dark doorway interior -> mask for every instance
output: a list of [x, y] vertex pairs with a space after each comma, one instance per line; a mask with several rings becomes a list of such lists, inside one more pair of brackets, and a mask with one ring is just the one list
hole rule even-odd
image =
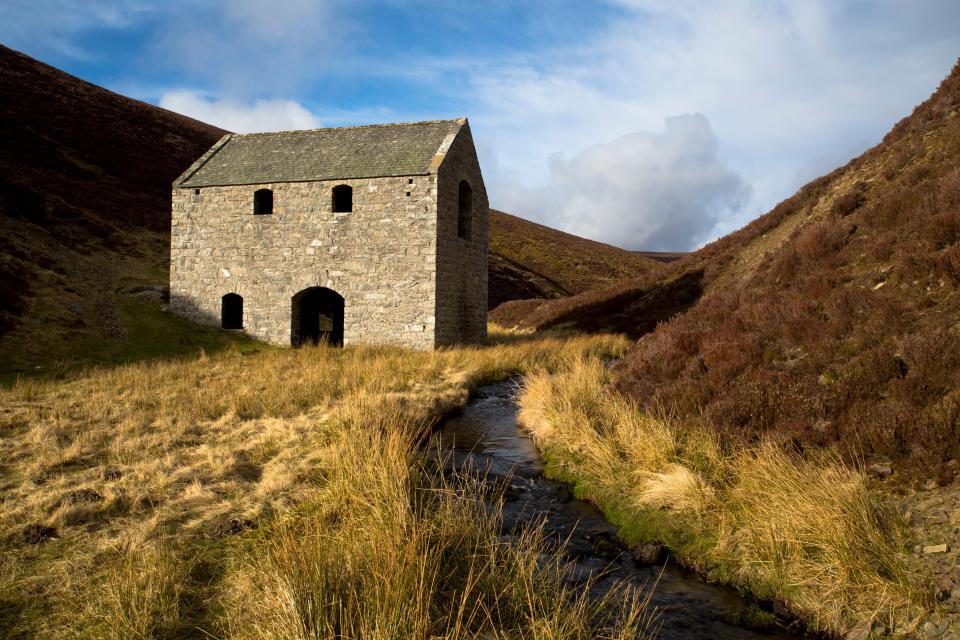
[[343, 346], [344, 308], [344, 298], [334, 291], [319, 286], [301, 291], [292, 298], [292, 324], [291, 341], [294, 347], [306, 344], [317, 344], [323, 340], [334, 346]]
[[243, 328], [243, 298], [239, 295], [235, 293], [228, 293], [222, 297], [222, 303], [221, 307], [222, 317], [222, 329], [238, 330]]

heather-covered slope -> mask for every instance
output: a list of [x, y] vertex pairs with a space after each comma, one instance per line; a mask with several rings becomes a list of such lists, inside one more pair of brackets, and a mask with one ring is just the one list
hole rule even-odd
[[128, 289], [147, 282], [164, 283], [169, 229], [169, 186], [174, 178], [224, 132], [214, 127], [116, 94], [66, 74], [5, 47], [0, 47], [0, 136], [4, 140], [0, 148], [0, 356], [4, 371], [26, 370], [64, 358], [83, 357], [81, 351], [103, 351], [123, 342], [130, 334], [123, 307], [132, 302]]
[[[946, 479], [952, 476], [960, 453], [960, 64], [933, 95], [894, 128], [878, 146], [834, 172], [811, 183], [752, 224], [667, 267], [662, 277], [652, 277], [519, 311], [518, 324], [619, 330], [641, 339], [618, 369], [618, 385], [646, 406], [666, 405], [691, 418], [703, 416], [718, 429], [750, 436], [765, 434], [801, 447], [836, 442], [850, 455], [905, 459]], [[676, 317], [649, 333], [652, 321]]]
[[539, 298], [556, 298], [582, 292], [662, 268], [660, 263], [646, 256], [556, 230], [500, 211], [491, 210], [489, 240], [490, 262], [490, 279], [488, 308], [492, 310], [508, 300]]

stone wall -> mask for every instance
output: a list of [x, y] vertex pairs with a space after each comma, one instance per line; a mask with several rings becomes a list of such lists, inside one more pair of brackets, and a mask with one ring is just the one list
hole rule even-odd
[[[320, 286], [334, 290], [345, 299], [344, 344], [363, 342], [400, 345], [427, 350], [435, 345], [436, 243], [436, 175], [215, 187], [192, 189], [174, 188], [171, 251], [171, 310], [192, 320], [219, 327], [222, 295], [236, 293], [243, 297], [244, 329], [255, 337], [276, 344], [291, 344], [292, 296], [307, 288]], [[333, 214], [331, 189], [340, 183], [353, 186], [353, 212]], [[253, 216], [253, 193], [259, 188], [273, 189], [274, 214]]]
[[[486, 339], [487, 299], [488, 201], [469, 126], [464, 124], [450, 147], [438, 171], [437, 278], [436, 341], [438, 345], [482, 342]], [[459, 185], [461, 180], [466, 180], [472, 191], [472, 201], [469, 240], [458, 236]]]

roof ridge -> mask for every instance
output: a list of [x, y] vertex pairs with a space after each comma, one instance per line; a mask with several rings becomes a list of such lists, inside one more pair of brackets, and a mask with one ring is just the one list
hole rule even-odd
[[339, 127], [324, 127], [309, 129], [304, 129], [264, 132], [254, 132], [242, 134], [233, 134], [234, 138], [261, 136], [271, 136], [288, 134], [311, 133], [325, 131], [337, 131], [361, 129], [380, 128], [427, 125], [448, 123], [462, 125], [467, 122], [467, 117], [460, 117], [451, 119], [441, 119], [407, 122], [354, 125]]

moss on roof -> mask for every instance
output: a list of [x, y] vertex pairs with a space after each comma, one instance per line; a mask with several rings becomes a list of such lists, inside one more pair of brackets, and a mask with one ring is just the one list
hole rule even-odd
[[464, 119], [239, 135], [233, 134], [225, 136], [177, 180], [176, 185], [182, 188], [375, 177], [417, 175], [427, 174], [432, 160], [448, 137], [454, 135], [464, 123]]

